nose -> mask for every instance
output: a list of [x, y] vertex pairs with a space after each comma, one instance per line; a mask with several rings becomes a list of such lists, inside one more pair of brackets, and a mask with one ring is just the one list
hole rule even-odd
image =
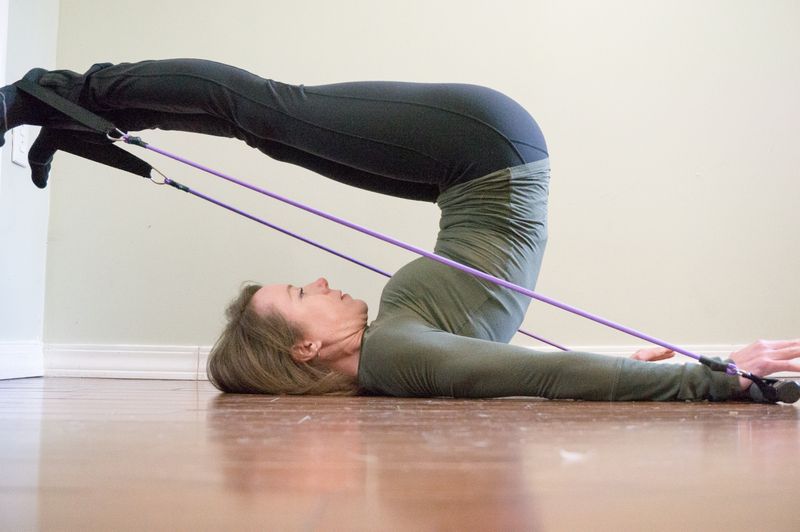
[[328, 280], [322, 277], [307, 285], [306, 289], [312, 288], [318, 290], [325, 291], [329, 290]]

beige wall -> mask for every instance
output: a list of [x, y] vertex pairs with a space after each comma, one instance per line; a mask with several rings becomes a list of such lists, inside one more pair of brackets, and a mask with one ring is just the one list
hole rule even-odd
[[[800, 100], [800, 4], [792, 1], [551, 2], [535, 1], [249, 1], [61, 0], [58, 66], [82, 71], [95, 62], [193, 56], [228, 62], [281, 81], [310, 84], [366, 79], [469, 82], [491, 86], [517, 99], [537, 118], [547, 137], [552, 157], [551, 238], [538, 288], [541, 292], [679, 343], [743, 343], [759, 337], [797, 337], [800, 332], [800, 212]], [[222, 310], [242, 280], [303, 283], [325, 274], [332, 284], [367, 299], [374, 317], [383, 279], [199, 200], [63, 154], [56, 161], [52, 185], [45, 340], [52, 343], [211, 344], [222, 323]], [[177, 133], [146, 132], [150, 142], [428, 249], [436, 233], [437, 208], [357, 191], [272, 160], [238, 142]], [[170, 176], [393, 271], [412, 257], [160, 158], [148, 157]], [[641, 343], [534, 302], [525, 326], [571, 346]]]

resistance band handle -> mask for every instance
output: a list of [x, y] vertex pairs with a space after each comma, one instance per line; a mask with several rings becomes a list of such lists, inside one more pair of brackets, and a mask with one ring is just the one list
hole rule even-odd
[[[783, 402], [786, 403], [794, 403], [800, 400], [800, 383], [793, 381], [784, 381], [776, 379], [760, 377], [749, 372], [738, 370], [739, 375], [753, 382], [749, 389], [749, 393], [754, 402], [771, 403]], [[705, 356], [700, 356], [699, 362], [708, 367], [713, 371], [729, 373], [729, 362], [725, 362], [717, 358], [713, 358]]]
[[776, 379], [759, 377], [747, 372], [744, 376], [753, 382], [749, 390], [750, 396], [755, 402], [770, 403], [775, 403], [779, 402], [788, 403], [794, 403], [800, 400], [800, 383], [793, 381], [784, 381]]
[[794, 403], [800, 400], [800, 383], [793, 381], [778, 381], [778, 383], [774, 385], [777, 395], [779, 401], [786, 403]]

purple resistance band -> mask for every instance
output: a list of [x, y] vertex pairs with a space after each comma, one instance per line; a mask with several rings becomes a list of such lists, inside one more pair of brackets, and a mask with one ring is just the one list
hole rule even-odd
[[[118, 140], [137, 145], [259, 193], [293, 206], [414, 253], [535, 299], [627, 334], [668, 349], [699, 361], [715, 370], [721, 370], [730, 375], [741, 374], [733, 362], [724, 363], [699, 355], [675, 345], [540, 294], [523, 287], [417, 247], [403, 242], [285, 197], [242, 181], [220, 172], [158, 148], [135, 137], [124, 133]], [[166, 177], [164, 183], [259, 222], [281, 232], [386, 276], [391, 278], [389, 274], [366, 264], [255, 217], [195, 191]], [[565, 348], [526, 332], [524, 334], [564, 350]]]
[[[165, 177], [164, 184], [167, 184], [245, 217], [305, 243], [327, 252], [377, 273], [391, 279], [392, 274], [337, 251], [333, 249], [295, 233], [227, 204]], [[568, 351], [568, 348], [522, 329], [518, 329], [518, 332], [564, 351]]]

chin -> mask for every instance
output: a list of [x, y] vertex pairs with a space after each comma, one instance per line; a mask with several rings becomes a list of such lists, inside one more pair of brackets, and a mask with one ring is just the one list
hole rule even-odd
[[363, 313], [366, 314], [368, 311], [368, 306], [366, 302], [362, 300], [358, 299], [354, 299], [354, 302], [358, 304], [361, 308]]

